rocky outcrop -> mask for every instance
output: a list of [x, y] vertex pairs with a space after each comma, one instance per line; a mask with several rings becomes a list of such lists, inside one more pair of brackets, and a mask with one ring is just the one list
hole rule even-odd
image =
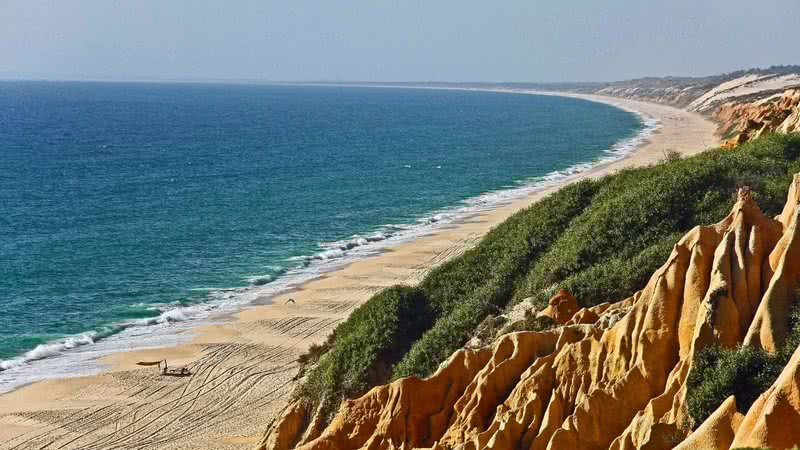
[[787, 133], [800, 131], [800, 89], [791, 89], [778, 94], [752, 102], [730, 102], [722, 104], [714, 113], [714, 117], [720, 124], [719, 132], [724, 137], [729, 137], [725, 144], [731, 146], [758, 137], [764, 133], [773, 132]]
[[578, 303], [574, 296], [568, 291], [564, 289], [560, 289], [559, 292], [550, 299], [546, 308], [539, 313], [540, 316], [550, 317], [556, 325], [562, 325], [570, 321], [575, 314], [580, 309]]
[[734, 396], [729, 396], [722, 404], [698, 429], [676, 447], [675, 450], [710, 449], [724, 450], [729, 448], [743, 419], [743, 415], [737, 410], [736, 401]]
[[[566, 306], [557, 315], [565, 324], [545, 332], [521, 332], [504, 335], [490, 347], [457, 352], [429, 379], [405, 378], [373, 389], [358, 399], [345, 401], [329, 426], [310, 435], [292, 422], [305, 413], [289, 410], [260, 448], [279, 450], [295, 447], [303, 450], [423, 448], [436, 449], [611, 449], [728, 448], [732, 445], [783, 448], [800, 443], [800, 353], [796, 353], [778, 381], [743, 416], [732, 396], [692, 434], [686, 411], [686, 380], [696, 353], [713, 343], [732, 348], [743, 343], [775, 349], [786, 335], [786, 316], [800, 273], [800, 245], [797, 226], [800, 176], [795, 177], [784, 212], [775, 219], [765, 217], [744, 188], [730, 215], [716, 225], [695, 227], [676, 244], [668, 260], [650, 279], [645, 288], [626, 300], [571, 312], [565, 321]], [[549, 306], [571, 305], [565, 292]]]

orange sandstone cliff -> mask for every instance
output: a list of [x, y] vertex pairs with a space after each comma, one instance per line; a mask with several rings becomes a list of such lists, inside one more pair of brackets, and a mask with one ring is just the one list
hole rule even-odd
[[750, 102], [730, 102], [720, 105], [714, 113], [712, 117], [720, 123], [719, 133], [723, 136], [731, 136], [727, 145], [733, 145], [756, 138], [765, 133], [770, 132], [790, 133], [800, 131], [800, 89], [790, 89], [781, 93], [765, 98]]
[[758, 346], [773, 352], [787, 335], [787, 314], [800, 280], [800, 239], [798, 233], [800, 174], [792, 184], [783, 213], [774, 219], [764, 216], [745, 188], [730, 214], [717, 225], [695, 227], [677, 243], [665, 264], [653, 274], [645, 288], [630, 298], [577, 311], [565, 293], [550, 306], [558, 312], [560, 326], [546, 332], [520, 332], [503, 335], [491, 347], [458, 351], [427, 380], [412, 377], [374, 388], [362, 397], [344, 402], [332, 422], [324, 430], [299, 401], [288, 408], [258, 447], [267, 450], [426, 449], [671, 449], [762, 447], [785, 449], [800, 444], [800, 349], [796, 352], [774, 385], [761, 395], [749, 411], [738, 411], [732, 396], [692, 433], [686, 409], [686, 381], [696, 353], [714, 343], [731, 348], [741, 345]]

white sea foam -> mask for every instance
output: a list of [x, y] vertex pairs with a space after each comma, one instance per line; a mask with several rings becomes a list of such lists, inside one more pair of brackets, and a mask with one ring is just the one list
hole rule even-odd
[[210, 322], [221, 315], [260, 302], [355, 260], [379, 253], [388, 246], [411, 240], [464, 218], [508, 203], [567, 180], [597, 166], [624, 158], [645, 142], [660, 125], [656, 120], [637, 111], [614, 105], [619, 108], [637, 114], [642, 124], [642, 129], [634, 135], [615, 144], [596, 160], [576, 164], [567, 168], [519, 182], [513, 187], [485, 193], [466, 200], [459, 205], [432, 213], [407, 224], [388, 224], [370, 233], [355, 235], [348, 239], [320, 244], [320, 251], [314, 254], [287, 258], [287, 267], [269, 267], [270, 273], [246, 278], [251, 286], [244, 288], [199, 288], [195, 290], [208, 291], [209, 301], [188, 306], [181, 306], [177, 304], [155, 305], [140, 304], [134, 306], [158, 309], [159, 315], [153, 317], [128, 320], [108, 329], [83, 333], [40, 345], [21, 356], [0, 362], [0, 392], [47, 377], [69, 377], [98, 372], [105, 367], [96, 362], [97, 358], [114, 352], [152, 347], [176, 345], [191, 338], [193, 334], [184, 332], [200, 323]]
[[30, 362], [54, 356], [61, 354], [65, 351], [84, 345], [93, 344], [97, 338], [99, 333], [91, 331], [56, 341], [39, 345], [19, 357], [8, 360], [0, 361], [0, 370], [6, 370], [17, 367]]

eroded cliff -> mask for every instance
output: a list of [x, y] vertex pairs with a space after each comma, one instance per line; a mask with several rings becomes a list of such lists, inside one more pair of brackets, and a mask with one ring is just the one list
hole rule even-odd
[[781, 93], [751, 102], [730, 102], [720, 105], [715, 112], [713, 117], [720, 123], [719, 131], [721, 136], [728, 137], [728, 145], [734, 145], [760, 136], [768, 132], [775, 132], [788, 133], [800, 131], [800, 89], [790, 89]]
[[738, 200], [728, 217], [713, 226], [696, 226], [677, 243], [668, 259], [643, 288], [632, 297], [586, 309], [550, 308], [573, 316], [568, 320], [559, 317], [560, 326], [544, 332], [520, 332], [504, 335], [488, 348], [457, 351], [433, 376], [425, 379], [410, 377], [374, 388], [362, 397], [344, 402], [332, 422], [323, 429], [317, 416], [299, 401], [290, 406], [258, 447], [273, 450], [429, 448], [438, 449], [608, 449], [726, 448], [748, 446], [787, 448], [800, 443], [800, 408], [800, 353], [796, 352], [777, 381], [746, 411], [738, 411], [732, 397], [693, 432], [686, 405], [687, 379], [698, 351], [713, 345], [734, 348], [742, 344], [775, 351], [787, 335], [787, 313], [792, 304], [800, 273], [800, 244], [797, 230], [800, 177], [796, 175], [783, 211], [776, 219], [765, 217], [746, 189], [740, 190]]

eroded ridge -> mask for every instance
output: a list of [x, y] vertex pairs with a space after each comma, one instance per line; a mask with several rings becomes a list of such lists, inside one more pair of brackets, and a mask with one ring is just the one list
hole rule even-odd
[[797, 289], [800, 272], [800, 246], [797, 229], [800, 175], [795, 176], [783, 213], [773, 219], [765, 216], [744, 187], [730, 214], [716, 225], [695, 227], [677, 243], [667, 261], [652, 276], [644, 289], [626, 299], [577, 311], [566, 324], [545, 332], [520, 332], [503, 335], [491, 347], [458, 351], [427, 379], [408, 377], [373, 389], [358, 399], [344, 401], [333, 421], [323, 430], [318, 419], [298, 401], [290, 406], [258, 447], [271, 450], [298, 448], [303, 450], [424, 448], [437, 449], [642, 449], [759, 447], [786, 448], [800, 443], [800, 353], [796, 352], [774, 385], [764, 393], [744, 415], [737, 410], [733, 396], [692, 433], [687, 421], [686, 382], [696, 353], [712, 344], [730, 348], [745, 345], [775, 351], [787, 337], [787, 315]]

